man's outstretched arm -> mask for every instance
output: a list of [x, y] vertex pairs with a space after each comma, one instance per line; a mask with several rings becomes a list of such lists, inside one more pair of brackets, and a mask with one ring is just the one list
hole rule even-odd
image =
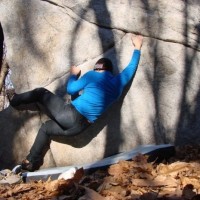
[[139, 35], [132, 35], [131, 40], [134, 47], [134, 49], [131, 60], [130, 61], [126, 68], [119, 74], [117, 78], [118, 78], [119, 85], [123, 88], [131, 79], [135, 73], [137, 69], [138, 63], [139, 65], [140, 55], [140, 51], [142, 47], [143, 41], [143, 36]]

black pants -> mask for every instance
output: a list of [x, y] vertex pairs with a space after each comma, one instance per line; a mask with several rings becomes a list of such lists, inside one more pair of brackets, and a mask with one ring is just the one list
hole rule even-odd
[[31, 91], [15, 95], [10, 103], [12, 107], [18, 106], [22, 104], [27, 104], [37, 102], [41, 104], [46, 110], [48, 115], [52, 119], [45, 122], [40, 128], [33, 145], [27, 158], [29, 161], [35, 165], [42, 164], [44, 156], [49, 148], [52, 136], [62, 136], [66, 137], [71, 136], [78, 134], [88, 127], [90, 124], [85, 117], [80, 114], [71, 104], [67, 104], [63, 99], [57, 96], [44, 88], [37, 88]]

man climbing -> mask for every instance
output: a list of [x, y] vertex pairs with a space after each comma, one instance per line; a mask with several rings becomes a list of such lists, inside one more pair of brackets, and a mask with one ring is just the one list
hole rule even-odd
[[46, 121], [41, 127], [26, 159], [22, 161], [22, 170], [34, 171], [40, 168], [43, 163], [43, 159], [47, 151], [50, 148], [51, 136], [58, 136], [69, 137], [78, 134], [94, 123], [105, 110], [116, 100], [120, 97], [124, 88], [135, 74], [140, 58], [140, 52], [143, 41], [143, 37], [139, 35], [137, 36], [132, 35], [131, 39], [134, 49], [132, 57], [129, 64], [122, 72], [115, 76], [112, 73], [113, 66], [111, 61], [107, 58], [103, 58], [97, 61], [94, 67], [94, 70], [88, 72], [80, 78], [79, 77], [81, 70], [79, 67], [71, 67], [70, 75], [66, 90], [71, 95], [75, 95], [82, 91], [81, 95], [79, 96], [70, 103], [66, 103], [63, 99], [57, 96], [44, 88], [37, 88], [31, 91], [19, 94], [14, 94], [14, 96], [10, 97], [10, 102], [11, 106], [16, 107], [22, 104], [27, 104], [37, 102], [41, 104], [47, 111], [50, 120]]

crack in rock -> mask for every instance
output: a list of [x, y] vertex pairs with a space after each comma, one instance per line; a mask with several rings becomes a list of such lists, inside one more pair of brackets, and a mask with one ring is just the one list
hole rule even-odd
[[[114, 27], [109, 27], [105, 25], [101, 25], [94, 22], [88, 21], [87, 20], [82, 18], [77, 14], [69, 7], [65, 5], [66, 6], [63, 6], [59, 4], [54, 2], [55, 1], [46, 0], [42, 0], [40, 1], [44, 1], [56, 6], [60, 7], [66, 10], [67, 9], [71, 11], [75, 16], [76, 14], [76, 17], [71, 15], [70, 13], [65, 13], [74, 20], [77, 21], [77, 17], [78, 18], [85, 21], [89, 23], [97, 26], [101, 28], [113, 30], [116, 30], [121, 31], [125, 33], [129, 33], [127, 30]], [[174, 40], [170, 39], [163, 39], [159, 37], [147, 36], [149, 35], [142, 34], [138, 32], [133, 31], [133, 32], [130, 33], [137, 34], [140, 34], [144, 36], [145, 37], [159, 40], [161, 41], [173, 43], [180, 44], [186, 47], [190, 48], [199, 52], [200, 52], [200, 50], [197, 45], [194, 47], [191, 45]]]
[[47, 2], [55, 6], [57, 6], [63, 8], [64, 8], [64, 7], [52, 1], [48, 0], [40, 0], [46, 2]]

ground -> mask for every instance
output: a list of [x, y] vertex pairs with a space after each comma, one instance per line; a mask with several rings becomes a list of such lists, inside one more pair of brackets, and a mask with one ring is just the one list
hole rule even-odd
[[89, 174], [84, 174], [84, 170], [80, 169], [76, 171], [75, 175], [72, 179], [64, 180], [33, 181], [28, 183], [21, 183], [13, 185], [0, 185], [0, 199], [7, 199], [11, 200], [18, 199], [57, 199], [62, 200], [66, 199], [75, 200], [79, 199], [80, 200], [196, 200], [200, 199], [200, 167], [199, 158], [200, 146], [186, 145], [188, 146], [179, 147], [175, 148], [176, 154], [168, 160], [164, 160], [159, 163], [155, 162], [148, 162], [148, 155], [139, 155], [129, 161], [120, 161], [119, 163], [112, 165], [105, 169], [99, 169]]

